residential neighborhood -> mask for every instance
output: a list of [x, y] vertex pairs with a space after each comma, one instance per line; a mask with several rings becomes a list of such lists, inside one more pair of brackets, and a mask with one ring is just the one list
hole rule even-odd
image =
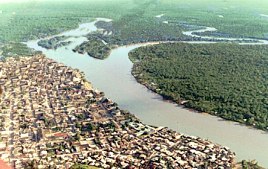
[[105, 96], [103, 92], [94, 89], [79, 70], [68, 67], [42, 55], [37, 55], [33, 57], [9, 58], [0, 62], [0, 85], [2, 93], [0, 97], [0, 158], [15, 169], [37, 168], [42, 169], [52, 168], [59, 169], [67, 169], [76, 164], [84, 164], [101, 168], [160, 168], [182, 168], [186, 169], [202, 167], [222, 169], [231, 168], [235, 162], [235, 154], [228, 148], [197, 137], [181, 134], [164, 127], [155, 127], [144, 124], [137, 118], [127, 111], [120, 109], [117, 104]]

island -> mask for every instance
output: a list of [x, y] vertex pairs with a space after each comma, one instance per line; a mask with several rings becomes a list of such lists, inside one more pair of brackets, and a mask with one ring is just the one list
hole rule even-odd
[[38, 43], [38, 45], [44, 48], [49, 49], [53, 49], [55, 50], [60, 47], [69, 45], [72, 42], [70, 41], [64, 41], [66, 40], [70, 37], [67, 36], [58, 36], [48, 39], [40, 40]]
[[[249, 43], [253, 45], [268, 44], [268, 24], [267, 20], [268, 12], [264, 10], [267, 5], [267, 1], [257, 2], [250, 0], [245, 3], [238, 1], [207, 0], [206, 2], [193, 0], [184, 1], [180, 0], [145, 0], [141, 1], [133, 0], [108, 0], [89, 1], [81, 0], [73, 1], [69, 0], [55, 1], [33, 1], [23, 0], [18, 3], [10, 2], [15, 0], [0, 2], [0, 60], [4, 62], [10, 57], [15, 57], [17, 62], [21, 56], [34, 56], [42, 50], [48, 58], [52, 58], [69, 66], [83, 70], [88, 78], [99, 88], [103, 84], [110, 87], [118, 82], [122, 82], [127, 78], [120, 76], [114, 81], [98, 74], [107, 67], [106, 62], [115, 61], [112, 49], [110, 59], [99, 62], [95, 59], [90, 59], [73, 53], [72, 49], [85, 41], [86, 50], [81, 48], [80, 52], [91, 55], [96, 58], [106, 58], [111, 46], [118, 46], [117, 51], [123, 48], [132, 49], [145, 43], [175, 43], [183, 41], [189, 43], [206, 43], [227, 42], [231, 45]], [[138, 77], [143, 74], [136, 74], [141, 83], [165, 97], [179, 103], [177, 111], [173, 111], [169, 108], [157, 109], [153, 104], [167, 106], [174, 105], [167, 102], [163, 102], [147, 104], [142, 98], [138, 102], [132, 101], [133, 95], [120, 94], [122, 101], [118, 99], [118, 104], [129, 107], [129, 111], [138, 116], [143, 121], [145, 116], [152, 112], [157, 112], [159, 117], [155, 116], [149, 117], [148, 124], [162, 124], [175, 130], [208, 139], [230, 147], [232, 151], [236, 152], [237, 159], [241, 160], [246, 159], [251, 160], [256, 159], [264, 167], [268, 168], [268, 151], [264, 151], [268, 145], [266, 134], [262, 131], [251, 129], [254, 127], [267, 130], [267, 96], [266, 92], [267, 86], [267, 65], [264, 56], [255, 66], [261, 65], [260, 72], [251, 73], [251, 80], [257, 80], [258, 87], [251, 86], [247, 90], [243, 87], [253, 84], [250, 80], [242, 83], [239, 76], [236, 91], [232, 94], [233, 88], [228, 89], [230, 84], [234, 84], [236, 80], [226, 81], [224, 76], [220, 82], [224, 81], [224, 85], [210, 81], [215, 75], [211, 75], [208, 69], [215, 68], [213, 63], [205, 68], [191, 64], [190, 68], [197, 70], [203, 69], [209, 72], [198, 76], [205, 76], [206, 80], [203, 84], [194, 79], [187, 84], [188, 89], [194, 89], [185, 95], [194, 95], [188, 98], [178, 93], [180, 86], [174, 86], [178, 83], [175, 78], [167, 79], [163, 82], [163, 77], [160, 70], [157, 75], [149, 79]], [[137, 85], [130, 73], [131, 67], [127, 59], [124, 66], [129, 65], [127, 71], [123, 72], [124, 67], [114, 66], [108, 72], [110, 77], [118, 76], [112, 72], [120, 70]], [[171, 77], [177, 70], [170, 71], [175, 65], [162, 64], [163, 58], [153, 59], [152, 64], [158, 63], [162, 70], [169, 69]], [[234, 70], [244, 65], [246, 70], [249, 69], [242, 58], [240, 63], [232, 65]], [[84, 37], [90, 37], [92, 33], [98, 38], [96, 44], [90, 42]], [[166, 55], [174, 49], [167, 48], [160, 52], [156, 49], [157, 55]], [[219, 88], [219, 95], [223, 90], [234, 95], [229, 96], [225, 95], [219, 97], [215, 94]], [[206, 46], [199, 56], [203, 58], [209, 58]], [[70, 35], [70, 38], [57, 41], [52, 38]], [[96, 83], [94, 76], [105, 78], [101, 84]], [[100, 64], [101, 71], [93, 69], [92, 63]], [[262, 55], [264, 50], [253, 49], [256, 55]], [[121, 85], [120, 90], [130, 91], [134, 89]], [[206, 114], [206, 112], [224, 118], [219, 120]], [[180, 110], [187, 113], [181, 118], [177, 118]], [[142, 87], [139, 91], [148, 96], [147, 89]], [[227, 46], [221, 51], [232, 55]], [[168, 117], [169, 113], [171, 117], [167, 124], [163, 116]], [[146, 71], [156, 71], [150, 65]], [[144, 112], [134, 111], [144, 106]], [[206, 86], [202, 88], [204, 84], [215, 85], [211, 88]], [[204, 121], [200, 118], [193, 122], [197, 116], [204, 117]], [[240, 123], [225, 121], [225, 119], [241, 122]], [[36, 44], [41, 40], [46, 40], [39, 42], [45, 50]], [[127, 52], [119, 59], [127, 58]], [[222, 134], [218, 135], [216, 128], [221, 130]], [[247, 162], [243, 162], [244, 168], [248, 168]], [[110, 89], [101, 89], [109, 94]], [[183, 77], [177, 80], [189, 81]], [[191, 113], [197, 110], [205, 113]], [[83, 65], [75, 65], [82, 60]], [[250, 125], [249, 127], [239, 126], [242, 124]], [[79, 162], [75, 162], [74, 167], [79, 166]], [[116, 99], [116, 96], [112, 95], [108, 97]], [[185, 117], [188, 123], [183, 123]], [[241, 73], [242, 80], [245, 73]], [[150, 100], [157, 100], [152, 96]], [[185, 107], [191, 111], [181, 109]], [[188, 114], [194, 118], [187, 118]], [[171, 57], [176, 62], [176, 57]], [[252, 62], [247, 57], [246, 61]], [[243, 54], [247, 55], [247, 49]], [[136, 58], [133, 62], [139, 62]], [[191, 69], [186, 73], [192, 73]], [[222, 77], [222, 73], [216, 76]], [[265, 83], [259, 83], [261, 79]], [[247, 135], [252, 136], [244, 139]], [[110, 90], [119, 89], [115, 87]], [[93, 72], [94, 77], [89, 73]], [[58, 43], [61, 48], [57, 47]]]
[[103, 40], [99, 37], [97, 35], [89, 34], [87, 37], [88, 41], [86, 41], [81, 44], [77, 46], [72, 50], [75, 52], [79, 52], [77, 53], [83, 54], [87, 53], [90, 56], [97, 59], [104, 59], [108, 57], [111, 51], [111, 46], [108, 44]]

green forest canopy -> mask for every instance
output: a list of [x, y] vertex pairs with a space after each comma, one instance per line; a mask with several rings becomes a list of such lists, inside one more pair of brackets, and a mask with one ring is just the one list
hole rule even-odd
[[[61, 1], [47, 0], [38, 1], [32, 0], [21, 3], [4, 3], [0, 5], [0, 41], [5, 42], [14, 41], [19, 42], [44, 36], [58, 33], [68, 29], [72, 29], [78, 26], [78, 23], [87, 22], [92, 18], [99, 17], [107, 17], [113, 19], [115, 28], [120, 28], [122, 33], [122, 38], [126, 38], [126, 32], [133, 37], [143, 35], [145, 39], [148, 33], [156, 31], [157, 34], [162, 34], [155, 25], [167, 27], [163, 31], [168, 30], [168, 34], [171, 35], [178, 33], [172, 24], [169, 26], [162, 24], [162, 20], [178, 23], [182, 22], [189, 24], [216, 27], [219, 31], [236, 35], [252, 36], [259, 37], [267, 37], [268, 29], [268, 18], [259, 14], [268, 14], [268, 2], [264, 0], [255, 1], [251, 0], [206, 0], [202, 1], [196, 0], [187, 0], [189, 1], [179, 0], [113, 0], [63, 0]], [[161, 14], [166, 14], [160, 19], [156, 19], [155, 16]], [[178, 31], [182, 28], [177, 25]], [[220, 14], [224, 17], [219, 17]]]
[[191, 44], [180, 43], [176, 44], [163, 44], [152, 46], [138, 48], [130, 53], [130, 57], [134, 62], [133, 73], [138, 80], [165, 97], [179, 103], [183, 100], [187, 100], [186, 107], [193, 108], [200, 111], [210, 113], [228, 119], [255, 126], [261, 129], [268, 129], [268, 46], [254, 46], [230, 44]]

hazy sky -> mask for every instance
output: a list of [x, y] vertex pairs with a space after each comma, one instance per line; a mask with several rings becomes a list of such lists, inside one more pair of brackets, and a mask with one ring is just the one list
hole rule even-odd
[[26, 0], [0, 0], [0, 3], [4, 3], [13, 2], [21, 2]]
[[18, 3], [23, 2], [36, 1], [41, 1], [39, 0], [0, 0], [0, 3]]

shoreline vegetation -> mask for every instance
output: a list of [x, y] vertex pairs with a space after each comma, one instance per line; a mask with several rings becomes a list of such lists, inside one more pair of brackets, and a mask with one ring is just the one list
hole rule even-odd
[[[223, 37], [228, 38], [227, 34], [223, 36], [223, 33], [214, 32], [210, 32], [220, 36], [210, 37], [204, 37], [204, 38], [192, 36], [188, 36], [183, 34], [183, 29], [178, 24], [170, 23], [168, 27], [170, 28], [168, 29], [174, 29], [174, 30], [170, 30], [170, 32], [165, 32], [153, 34], [149, 33], [150, 32], [149, 30], [140, 36], [136, 36], [133, 32], [134, 36], [130, 36], [122, 35], [123, 30], [114, 26], [113, 22], [107, 22], [99, 21], [95, 24], [98, 29], [106, 30], [104, 31], [107, 32], [113, 32], [113, 34], [112, 35], [108, 35], [101, 32], [97, 32], [96, 35], [101, 39], [102, 39], [109, 44], [117, 45], [118, 46], [122, 46], [141, 43], [156, 42], [175, 42], [190, 41], [194, 41], [198, 42], [201, 41], [214, 42], [218, 42], [247, 43], [256, 43], [260, 41], [258, 40], [265, 40], [267, 39], [255, 38], [249, 39], [245, 37], [234, 36], [242, 39], [240, 40], [239, 40], [217, 39]], [[156, 27], [161, 27], [161, 29], [166, 30], [167, 30], [166, 24], [157, 24]], [[179, 30], [179, 33], [172, 35], [171, 31], [173, 31], [174, 34], [175, 28]], [[206, 35], [206, 31], [202, 33], [192, 33], [195, 35]], [[153, 32], [156, 30], [152, 31]]]
[[96, 35], [92, 34], [88, 34], [87, 37], [88, 41], [86, 41], [81, 44], [77, 46], [73, 49], [73, 52], [77, 52], [81, 54], [85, 54], [86, 53], [90, 56], [97, 59], [102, 59], [100, 60], [107, 58], [109, 55], [113, 46], [112, 46], [108, 44]]
[[[74, 7], [70, 0], [68, 3], [62, 2], [51, 2], [47, 4], [39, 2], [37, 3], [27, 3], [24, 5], [13, 6], [5, 5], [1, 6], [0, 25], [1, 26], [0, 33], [0, 58], [2, 54], [2, 46], [8, 46], [11, 41], [21, 46], [21, 41], [25, 41], [39, 37], [45, 37], [48, 35], [54, 35], [63, 31], [75, 28], [77, 24], [86, 20], [90, 17], [109, 17], [116, 21], [115, 28], [111, 27], [107, 29], [125, 28], [119, 29], [117, 35], [109, 35], [116, 39], [115, 42], [122, 44], [126, 42], [126, 39], [132, 35], [134, 38], [127, 40], [135, 42], [139, 36], [144, 37], [144, 41], [148, 41], [148, 36], [161, 36], [166, 39], [181, 35], [182, 27], [177, 26], [178, 18], [187, 24], [198, 25], [206, 25], [219, 28], [219, 31], [226, 35], [230, 34], [236, 36], [248, 37], [267, 38], [267, 21], [256, 16], [252, 9], [243, 12], [238, 9], [246, 9], [245, 6], [251, 4], [247, 2], [240, 7], [240, 3], [232, 9], [228, 7], [234, 2], [223, 2], [226, 4], [219, 4], [219, 6], [224, 8], [224, 12], [218, 6], [214, 9], [219, 9], [219, 11], [208, 9], [203, 5], [207, 3], [198, 4], [194, 3], [199, 8], [182, 4], [178, 11], [178, 5], [172, 5], [165, 3], [167, 1], [161, 1], [156, 5], [156, 1], [135, 2], [138, 4], [132, 4], [132, 2], [124, 0], [118, 3], [125, 2], [120, 6], [115, 3], [106, 2], [105, 6], [88, 4], [76, 0]], [[18, 52], [16, 47], [8, 47], [3, 56], [20, 56], [25, 54], [25, 49], [29, 49], [24, 46]], [[160, 13], [166, 13], [161, 18], [157, 18], [154, 22], [150, 21], [152, 17]], [[217, 13], [221, 13], [224, 18], [216, 19], [213, 16]], [[240, 18], [235, 26], [233, 24], [233, 18]], [[29, 12], [25, 13], [25, 9], [37, 9], [33, 12]], [[163, 34], [160, 28], [169, 33]], [[248, 23], [246, 30], [243, 23]], [[253, 2], [252, 8], [256, 7]], [[99, 9], [106, 9], [104, 12]], [[42, 18], [42, 22], [40, 22], [39, 18]], [[175, 23], [170, 25], [165, 23]], [[136, 25], [141, 26], [138, 29]], [[129, 34], [126, 31], [131, 30]], [[118, 13], [113, 12], [118, 10]], [[26, 55], [29, 53], [26, 50]], [[205, 10], [199, 10], [203, 8]], [[266, 13], [264, 10], [262, 13]], [[105, 2], [101, 0], [100, 2]]]
[[257, 164], [259, 163], [254, 160], [250, 160], [246, 161], [247, 160], [242, 160], [242, 161], [238, 163], [237, 167], [234, 168], [239, 169], [266, 169], [262, 167]]
[[248, 39], [252, 39], [252, 41], [248, 41], [248, 42], [252, 42], [255, 43], [259, 41], [260, 40], [268, 40], [268, 38], [262, 38], [250, 37], [246, 36], [232, 35], [227, 33], [223, 33], [218, 31], [208, 31], [204, 32], [195, 32], [193, 33], [194, 35], [203, 36], [215, 37], [224, 38], [237, 38]]
[[0, 46], [0, 59], [4, 59], [10, 57], [29, 56], [31, 56], [40, 53], [32, 49], [28, 48], [26, 44], [14, 42], [10, 42], [8, 43], [2, 45], [4, 46]]
[[130, 60], [134, 63], [132, 73], [136, 80], [140, 83], [144, 85], [149, 89], [163, 96], [164, 99], [171, 100], [178, 104], [182, 105], [188, 108], [218, 116], [228, 120], [234, 121], [267, 131], [268, 130], [267, 93], [266, 89], [267, 81], [265, 81], [267, 70], [267, 46], [241, 46], [233, 44], [193, 44], [176, 43], [170, 44], [166, 43], [157, 45], [144, 47], [139, 48], [129, 53]]
[[48, 39], [46, 39], [38, 41], [38, 45], [46, 49], [53, 49], [55, 50], [60, 47], [69, 45], [72, 42], [70, 41], [64, 41], [66, 40], [70, 37], [67, 36], [58, 36]]
[[[268, 25], [266, 18], [258, 15], [254, 16], [250, 10], [244, 11], [242, 16], [241, 11], [237, 13], [232, 9], [228, 9], [220, 15], [225, 17], [219, 19], [219, 15], [211, 16], [210, 9], [200, 15], [201, 10], [190, 10], [195, 12], [191, 15], [186, 8], [198, 9], [203, 5], [194, 3], [190, 7], [184, 8], [185, 4], [181, 2], [172, 2], [167, 3], [163, 1], [157, 3], [152, 0], [147, 0], [140, 2], [134, 2], [126, 0], [119, 8], [118, 3], [108, 2], [103, 5], [103, 0], [94, 3], [90, 2], [76, 1], [75, 6], [80, 9], [72, 12], [66, 12], [66, 10], [72, 10], [74, 4], [71, 1], [67, 0], [68, 3], [60, 2], [40, 3], [38, 7], [31, 3], [26, 3], [22, 6], [15, 6], [18, 4], [13, 4], [14, 8], [4, 4], [2, 12], [0, 16], [1, 21], [0, 24], [3, 28], [0, 32], [0, 43], [6, 43], [13, 41], [18, 43], [27, 41], [31, 39], [42, 38], [75, 28], [80, 23], [84, 23], [95, 17], [107, 17], [113, 19], [113, 22], [97, 22], [96, 26], [110, 33], [107, 34], [98, 33], [98, 37], [110, 45], [125, 45], [155, 41], [201, 41], [199, 37], [188, 37], [182, 34], [182, 31], [204, 27], [200, 25], [205, 25], [217, 28], [219, 32], [215, 32], [212, 34], [228, 36], [231, 35], [235, 37], [254, 37], [258, 39], [249, 41], [236, 41], [239, 42], [255, 42], [259, 39], [267, 39]], [[102, 59], [106, 57], [98, 54], [106, 51], [101, 48], [97, 51], [90, 52], [94, 57]], [[37, 8], [36, 13], [25, 13], [25, 8]], [[172, 6], [169, 6], [174, 3], [181, 4], [182, 7], [179, 11]], [[39, 42], [47, 48], [58, 48], [53, 45]], [[234, 30], [233, 26], [233, 19], [236, 15], [241, 20], [236, 20], [236, 26]], [[226, 40], [201, 39], [206, 41], [222, 42], [226, 42]], [[11, 27], [5, 26], [13, 16], [12, 24], [15, 25]], [[229, 7], [227, 6], [237, 2], [219, 3], [222, 6]], [[57, 14], [52, 6], [57, 6], [57, 11], [62, 11]], [[248, 24], [246, 29], [244, 29], [245, 19]], [[63, 42], [60, 46], [70, 43], [71, 42]], [[108, 9], [106, 12], [99, 9]], [[115, 9], [119, 13], [114, 13]], [[232, 17], [227, 17], [232, 14]], [[42, 17], [42, 22], [39, 21]]]

